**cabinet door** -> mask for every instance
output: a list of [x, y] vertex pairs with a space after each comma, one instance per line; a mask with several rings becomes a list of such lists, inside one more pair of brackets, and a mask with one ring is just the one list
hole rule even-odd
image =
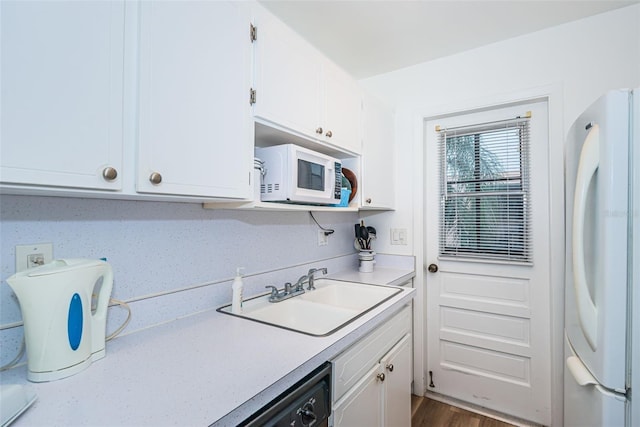
[[336, 146], [359, 154], [362, 148], [361, 133], [362, 101], [360, 88], [352, 78], [337, 67], [327, 62], [323, 68], [323, 80], [322, 91], [324, 99], [322, 124], [324, 140]]
[[238, 4], [231, 2], [149, 1], [141, 2], [140, 21], [139, 133], [137, 191], [142, 192], [215, 197], [247, 198], [251, 196], [250, 177], [252, 173], [253, 146], [249, 102], [250, 76], [250, 56], [249, 21]]
[[123, 123], [124, 2], [26, 1], [2, 0], [0, 4], [0, 36], [2, 43], [0, 66], [2, 75], [0, 138], [0, 183], [5, 184], [21, 184], [116, 190], [121, 190], [121, 176], [108, 180], [102, 176], [106, 168], [122, 174]]
[[333, 414], [334, 427], [369, 427], [382, 426], [382, 384], [378, 376], [380, 373], [379, 365], [376, 365], [364, 375], [362, 380], [347, 392], [344, 396], [335, 406]]
[[394, 118], [393, 111], [376, 99], [370, 96], [365, 96], [363, 112], [363, 133], [361, 203], [363, 208], [393, 209], [395, 204], [395, 167]]
[[255, 21], [258, 27], [257, 38], [255, 42], [255, 80], [256, 102], [253, 108], [255, 116], [314, 138], [322, 135], [316, 132], [321, 126], [320, 78], [321, 74], [321, 56], [295, 33], [278, 20], [265, 14]]
[[381, 367], [384, 371], [385, 375], [384, 386], [384, 414], [385, 426], [402, 427], [411, 427], [411, 397], [412, 365], [411, 334], [407, 334], [404, 338], [389, 351], [381, 361]]

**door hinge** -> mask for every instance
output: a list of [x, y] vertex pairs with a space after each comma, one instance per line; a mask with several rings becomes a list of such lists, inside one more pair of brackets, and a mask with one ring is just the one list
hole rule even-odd
[[252, 43], [257, 40], [257, 27], [252, 24], [250, 24], [250, 39]]
[[252, 105], [256, 103], [256, 90], [252, 88], [250, 88], [250, 105]]

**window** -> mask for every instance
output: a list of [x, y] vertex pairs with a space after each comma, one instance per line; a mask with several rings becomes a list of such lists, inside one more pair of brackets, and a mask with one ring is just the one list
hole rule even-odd
[[441, 202], [439, 248], [441, 256], [446, 256], [527, 262], [531, 262], [530, 243], [529, 165], [529, 124], [527, 119], [517, 119], [508, 121], [440, 130], [441, 180]]

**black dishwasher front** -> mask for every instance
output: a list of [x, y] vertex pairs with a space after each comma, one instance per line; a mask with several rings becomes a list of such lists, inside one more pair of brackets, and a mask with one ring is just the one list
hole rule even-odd
[[239, 425], [253, 427], [261, 426], [286, 427], [328, 427], [328, 421], [331, 410], [331, 364], [327, 362], [318, 368], [294, 385]]

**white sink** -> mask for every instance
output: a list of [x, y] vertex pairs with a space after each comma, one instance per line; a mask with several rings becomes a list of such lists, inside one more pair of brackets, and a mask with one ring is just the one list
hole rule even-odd
[[[242, 314], [232, 314], [243, 318], [316, 336], [322, 336], [329, 335], [387, 300], [402, 290], [395, 287], [372, 285], [327, 279], [316, 279], [315, 284], [316, 290], [307, 291], [303, 294], [275, 303], [269, 303], [269, 294], [244, 301]], [[217, 310], [223, 313], [231, 314], [231, 306], [226, 306]]]

